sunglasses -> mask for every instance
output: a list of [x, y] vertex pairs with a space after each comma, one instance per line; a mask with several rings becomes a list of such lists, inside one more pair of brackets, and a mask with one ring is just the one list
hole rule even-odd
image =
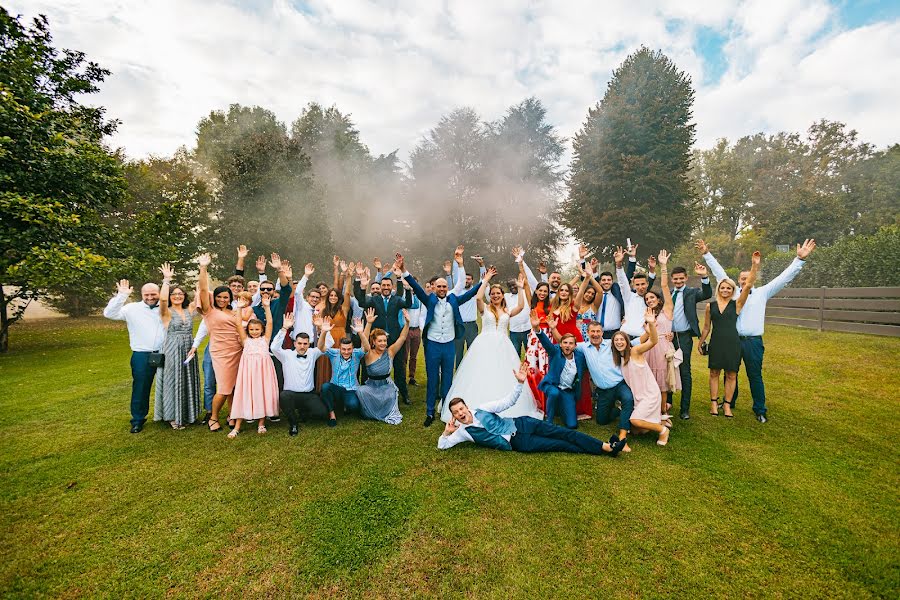
[[260, 292], [267, 292], [269, 293], [274, 292], [275, 288], [260, 288]]

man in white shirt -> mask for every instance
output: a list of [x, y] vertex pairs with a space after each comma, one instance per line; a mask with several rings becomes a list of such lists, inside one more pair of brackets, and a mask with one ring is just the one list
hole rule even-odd
[[472, 442], [480, 446], [501, 450], [530, 453], [541, 452], [560, 452], [599, 455], [608, 454], [615, 458], [625, 445], [614, 437], [609, 444], [583, 433], [528, 416], [513, 418], [501, 418], [498, 414], [514, 406], [520, 395], [529, 370], [527, 362], [523, 362], [518, 370], [513, 370], [517, 383], [512, 391], [506, 398], [484, 404], [473, 413], [462, 398], [453, 398], [449, 405], [453, 418], [448, 423], [438, 441], [438, 449], [446, 450], [460, 443]]
[[132, 353], [130, 364], [133, 378], [131, 401], [131, 433], [139, 433], [142, 429], [149, 411], [149, 397], [157, 366], [151, 366], [151, 354], [159, 353], [164, 339], [164, 330], [158, 309], [159, 287], [153, 283], [147, 283], [141, 289], [142, 301], [124, 304], [133, 291], [128, 281], [123, 279], [118, 284], [118, 293], [110, 300], [103, 313], [107, 319], [126, 321]]
[[319, 395], [314, 392], [314, 381], [316, 360], [324, 353], [318, 348], [310, 348], [310, 336], [305, 332], [298, 332], [294, 339], [294, 348], [289, 350], [282, 349], [282, 344], [289, 328], [294, 324], [293, 313], [284, 316], [283, 327], [273, 339], [270, 345], [270, 351], [282, 364], [284, 383], [284, 388], [279, 397], [280, 411], [289, 421], [289, 436], [295, 436], [299, 433], [298, 413], [311, 406], [318, 407], [322, 405]]
[[[797, 244], [797, 256], [792, 262], [779, 276], [762, 286], [752, 289], [737, 319], [737, 329], [741, 345], [741, 357], [750, 385], [754, 413], [760, 423], [767, 423], [767, 410], [762, 368], [764, 351], [763, 336], [767, 301], [774, 296], [797, 276], [816, 245], [814, 239], [808, 239], [802, 244]], [[719, 280], [727, 278], [727, 274], [711, 253], [707, 244], [701, 239], [696, 241], [696, 247], [703, 255], [704, 259], [712, 272]], [[740, 294], [749, 277], [750, 271], [740, 271], [739, 286], [735, 291], [735, 297]], [[733, 397], [733, 402], [737, 400], [738, 393], [736, 385]]]
[[[464, 337], [455, 341], [456, 361], [456, 368], [458, 368], [464, 356], [465, 349], [470, 348], [478, 334], [477, 311], [477, 299], [473, 297], [465, 303], [460, 304], [459, 309], [463, 321]], [[459, 262], [454, 261], [453, 268], [453, 282], [465, 283], [461, 288], [455, 285], [452, 292], [458, 296], [472, 289], [474, 282], [473, 275], [464, 272], [461, 262], [464, 256], [458, 255]], [[479, 265], [480, 279], [484, 277], [486, 270], [482, 256], [473, 257]], [[461, 274], [465, 276], [460, 278]]]
[[[630, 337], [633, 344], [644, 332], [644, 316], [646, 309], [644, 298], [649, 286], [648, 276], [643, 273], [635, 273], [630, 284], [623, 268], [624, 257], [626, 252], [619, 246], [614, 254], [616, 273], [624, 304], [624, 320], [620, 329]], [[628, 249], [627, 254], [635, 257], [638, 245], [634, 245]]]

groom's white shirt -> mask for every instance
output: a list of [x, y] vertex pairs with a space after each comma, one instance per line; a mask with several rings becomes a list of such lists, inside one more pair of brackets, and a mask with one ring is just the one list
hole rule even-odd
[[[473, 412], [473, 422], [470, 424], [460, 424], [459, 428], [449, 436], [441, 435], [438, 441], [438, 449], [445, 450], [464, 442], [474, 442], [473, 438], [466, 430], [467, 426], [484, 427]], [[477, 410], [498, 414], [512, 407], [517, 401], [523, 389], [523, 384], [517, 383], [512, 392], [507, 396], [499, 400], [481, 405]], [[510, 435], [503, 435], [504, 439], [509, 442], [512, 436]]]

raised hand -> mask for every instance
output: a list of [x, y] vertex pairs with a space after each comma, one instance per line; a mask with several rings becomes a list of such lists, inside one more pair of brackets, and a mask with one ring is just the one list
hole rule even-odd
[[617, 248], [614, 254], [614, 259], [616, 266], [621, 266], [624, 259], [625, 253], [621, 246], [617, 246]]
[[511, 249], [511, 253], [514, 259], [519, 260], [522, 249], [521, 246], [516, 245]]
[[584, 244], [580, 244], [578, 249], [579, 255], [579, 259], [583, 261], [586, 257], [588, 253], [588, 249]]
[[401, 271], [405, 271], [405, 260], [402, 254], [398, 252], [396, 253], [395, 254], [395, 263]]
[[656, 315], [652, 308], [648, 307], [645, 312], [644, 318], [646, 323], [656, 323]]
[[294, 324], [295, 320], [293, 312], [289, 312], [284, 315], [283, 322], [283, 329], [290, 329]]
[[634, 244], [627, 249], [626, 253], [631, 257], [636, 257], [637, 251], [637, 250], [639, 246], [638, 244]]
[[476, 261], [476, 262], [480, 267], [484, 267], [484, 260], [482, 256], [480, 255], [475, 255], [471, 257], [471, 258]]
[[589, 263], [586, 262], [584, 268], [580, 269], [584, 277], [589, 278], [593, 276], [594, 272], [594, 260]]
[[337, 255], [333, 255], [333, 266], [338, 267], [341, 261], [341, 260], [339, 256]]
[[464, 251], [464, 245], [458, 245], [454, 252], [454, 259], [458, 264], [462, 264]]
[[526, 280], [525, 276], [520, 273], [517, 279], [517, 285], [518, 289], [523, 290], [524, 290], [525, 286], [525, 282]]
[[261, 298], [261, 302], [262, 306], [266, 309], [269, 309], [271, 304], [271, 300], [268, 294], [264, 294]]
[[160, 270], [164, 281], [170, 281], [173, 277], [175, 273], [170, 263], [166, 262], [161, 265]]
[[374, 257], [373, 260], [373, 265], [377, 271], [381, 271], [382, 267], [383, 266], [381, 261], [378, 257]]
[[396, 278], [398, 282], [402, 279], [403, 273], [402, 269], [395, 263], [392, 267], [392, 273]]
[[365, 271], [365, 267], [363, 263], [361, 262], [357, 262], [355, 268], [357, 277], [361, 277], [364, 275]]
[[658, 256], [658, 262], [663, 266], [667, 265], [668, 260], [670, 256], [670, 252], [669, 254], [665, 249], [659, 251]]
[[709, 252], [709, 247], [707, 243], [702, 239], [697, 239], [695, 243], [695, 247], [700, 254], [703, 255]]
[[269, 263], [272, 267], [278, 271], [280, 271], [282, 267], [282, 260], [279, 254], [273, 252], [270, 257]]
[[255, 265], [258, 273], [264, 273], [266, 266], [266, 259], [264, 255], [260, 255], [257, 259]]
[[325, 317], [321, 322], [319, 326], [322, 334], [326, 334], [334, 329], [334, 325], [330, 317]]
[[338, 265], [341, 273], [346, 273], [349, 271], [349, 267], [346, 261], [342, 260], [341, 260]]
[[559, 322], [557, 313], [552, 313], [547, 316], [546, 322], [548, 326], [551, 330], [556, 328]]
[[695, 262], [694, 273], [703, 278], [708, 277], [708, 270], [706, 266], [699, 263], [700, 262]]
[[211, 257], [209, 253], [205, 253], [200, 255], [197, 259], [197, 261], [200, 267], [207, 267], [211, 262]]
[[489, 283], [492, 278], [497, 274], [497, 269], [492, 266], [486, 270], [483, 280], [485, 284]]
[[595, 273], [597, 272], [599, 264], [599, 260], [595, 257], [593, 257], [590, 262], [591, 270]]
[[314, 267], [313, 263], [307, 263], [304, 267], [304, 272], [306, 277], [308, 277], [312, 275], [315, 271], [315, 267]]
[[283, 261], [279, 270], [285, 277], [288, 281], [292, 281], [292, 276], [293, 274], [291, 264], [287, 261]]
[[246, 246], [242, 244], [237, 249], [237, 255], [239, 259], [244, 259], [249, 254], [249, 250]]
[[362, 318], [354, 317], [352, 322], [351, 329], [354, 333], [359, 334], [363, 333], [364, 327]]
[[241, 298], [237, 298], [236, 308], [240, 310], [246, 308], [249, 304], [246, 299]]
[[403, 308], [402, 311], [402, 313], [404, 320], [405, 323], [409, 323], [409, 313], [407, 309]]
[[376, 319], [376, 313], [374, 307], [371, 307], [366, 310], [365, 317], [367, 322], [371, 324], [372, 322], [373, 324]]
[[761, 264], [761, 254], [759, 251], [755, 251], [752, 253], [751, 260], [753, 265], [758, 266]]
[[451, 416], [450, 420], [446, 423], [444, 433], [445, 437], [451, 435], [459, 428], [456, 424], [455, 418]]
[[452, 271], [452, 263], [450, 260], [446, 260], [443, 264], [443, 268], [444, 272], [448, 275], [450, 275]]
[[547, 272], [547, 265], [545, 261], [544, 260], [540, 260], [537, 265], [538, 271], [542, 274], [546, 274]]
[[313, 322], [314, 326], [318, 329], [321, 329], [323, 324], [323, 317], [320, 313], [316, 313], [313, 318]]
[[648, 270], [652, 272], [656, 270], [655, 269], [657, 265], [657, 258], [652, 255], [648, 257]]
[[532, 328], [536, 330], [540, 327], [540, 318], [536, 310], [537, 309], [532, 309], [530, 313], [530, 321]]
[[815, 248], [816, 244], [814, 239], [806, 239], [802, 245], [797, 244], [797, 248], [796, 252], [798, 257], [802, 260], [806, 260], [811, 253]]
[[529, 365], [527, 361], [522, 361], [518, 369], [513, 369], [513, 374], [517, 381], [521, 384], [526, 382], [529, 371]]
[[118, 293], [123, 294], [131, 295], [134, 289], [130, 285], [128, 279], [123, 279], [118, 282], [117, 289]]

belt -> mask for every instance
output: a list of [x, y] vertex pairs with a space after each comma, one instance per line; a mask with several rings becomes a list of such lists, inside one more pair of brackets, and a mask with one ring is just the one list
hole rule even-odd
[[387, 374], [382, 376], [378, 376], [368, 375], [368, 379], [375, 380], [387, 380], [390, 375], [391, 374]]
[[739, 339], [741, 340], [760, 339], [763, 337], [760, 335], [740, 336], [739, 334]]
[[683, 334], [692, 334], [692, 331], [690, 330], [685, 330], [683, 331], [677, 331], [673, 333], [680, 335]]

